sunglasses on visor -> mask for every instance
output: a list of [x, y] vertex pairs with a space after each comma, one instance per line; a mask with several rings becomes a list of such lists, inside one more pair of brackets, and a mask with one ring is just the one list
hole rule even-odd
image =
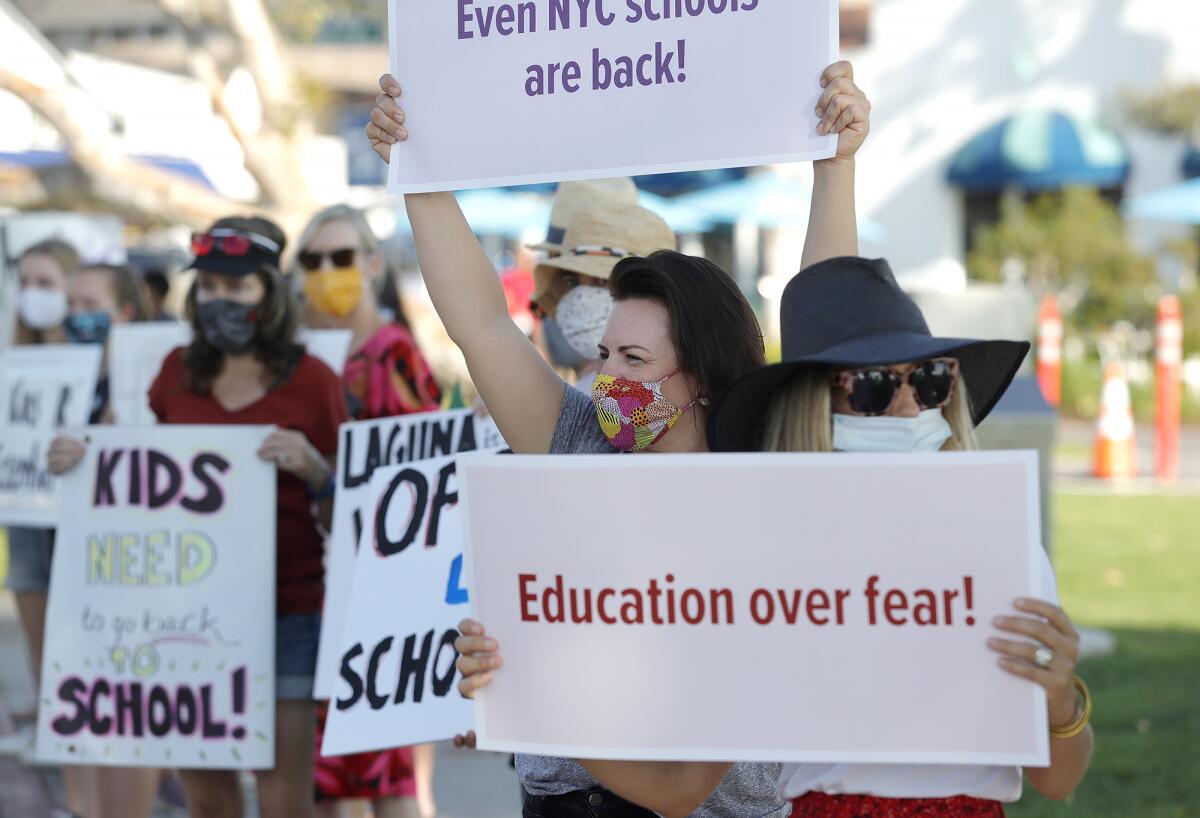
[[851, 408], [854, 413], [867, 416], [883, 415], [892, 407], [903, 384], [908, 384], [918, 405], [923, 409], [941, 408], [950, 401], [959, 370], [957, 360], [948, 358], [925, 361], [899, 372], [889, 367], [868, 367], [838, 370], [834, 377], [834, 384], [846, 390]]
[[207, 256], [215, 252], [228, 256], [241, 257], [248, 255], [252, 248], [274, 254], [280, 253], [280, 246], [272, 240], [254, 233], [221, 228], [202, 233], [193, 233], [191, 242], [192, 252], [198, 257]]

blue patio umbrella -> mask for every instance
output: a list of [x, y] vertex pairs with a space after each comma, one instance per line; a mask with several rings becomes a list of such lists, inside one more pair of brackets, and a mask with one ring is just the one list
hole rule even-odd
[[1182, 170], [1185, 177], [1190, 178], [1200, 177], [1200, 147], [1193, 143], [1189, 143], [1185, 156]]
[[714, 223], [702, 213], [677, 199], [668, 198], [643, 190], [638, 191], [638, 205], [654, 212], [662, 218], [674, 232], [683, 234], [707, 232]]
[[1074, 185], [1109, 188], [1122, 186], [1130, 173], [1130, 159], [1125, 145], [1116, 134], [1091, 121], [1056, 112], [1032, 111], [1018, 114], [1001, 121], [982, 132], [961, 149], [952, 161], [947, 176], [951, 183], [970, 191], [999, 191], [1010, 186], [1030, 191], [1055, 190]]
[[550, 206], [546, 198], [533, 193], [513, 192], [495, 188], [465, 191], [456, 195], [466, 219], [476, 234], [493, 235], [517, 239], [532, 231], [544, 231], [549, 222]]
[[[46, 170], [70, 166], [73, 161], [65, 151], [53, 150], [31, 150], [20, 152], [0, 152], [0, 164], [22, 167], [33, 171]], [[198, 164], [186, 158], [154, 155], [137, 155], [132, 157], [136, 161], [183, 177], [210, 190], [216, 190], [212, 181]]]
[[[678, 197], [674, 202], [688, 207], [717, 223], [748, 223], [763, 228], [801, 227], [808, 224], [812, 186], [773, 172], [762, 172], [739, 180]], [[860, 218], [858, 226], [860, 238], [870, 241], [881, 241], [886, 234], [886, 229], [876, 223]]]
[[1125, 214], [1131, 218], [1191, 224], [1200, 224], [1200, 178], [1195, 178], [1187, 181], [1141, 195], [1127, 202], [1124, 208]]

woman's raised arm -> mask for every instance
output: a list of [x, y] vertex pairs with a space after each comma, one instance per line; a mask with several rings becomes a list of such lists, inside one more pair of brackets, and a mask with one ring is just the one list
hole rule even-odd
[[[449, 334], [463, 352], [472, 379], [507, 443], [518, 453], [547, 453], [564, 395], [564, 384], [509, 316], [500, 279], [466, 221], [452, 192], [409, 194], [404, 199], [413, 231], [422, 275], [434, 305]], [[392, 75], [383, 75], [367, 136], [378, 153], [387, 160], [391, 147], [408, 139], [404, 113], [397, 103], [401, 90]]]

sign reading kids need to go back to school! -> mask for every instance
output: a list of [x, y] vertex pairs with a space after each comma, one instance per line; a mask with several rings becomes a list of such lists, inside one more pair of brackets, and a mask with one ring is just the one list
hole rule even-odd
[[[1012, 612], [1017, 596], [1055, 596], [1039, 535], [1036, 452], [977, 452], [924, 455], [756, 455], [620, 457], [460, 457], [457, 465], [466, 519], [472, 611], [499, 643], [504, 665], [475, 700], [479, 749], [587, 758], [1046, 766], [1049, 760], [1045, 692], [1033, 683], [1005, 673], [986, 644], [995, 615]], [[537, 497], [539, 514], [510, 513]]]
[[753, 165], [827, 158], [833, 155], [837, 137], [816, 134], [821, 73], [838, 55], [838, 2], [830, 0], [389, 0], [391, 69], [401, 86], [409, 140], [392, 148], [389, 183], [391, 192], [415, 192]]
[[260, 769], [274, 765], [275, 469], [255, 454], [270, 430], [266, 427], [172, 426], [137, 429], [94, 427], [87, 430], [87, 453], [78, 466], [61, 479], [63, 510], [54, 551], [38, 714], [37, 753], [41, 760], [60, 763], [179, 768]]

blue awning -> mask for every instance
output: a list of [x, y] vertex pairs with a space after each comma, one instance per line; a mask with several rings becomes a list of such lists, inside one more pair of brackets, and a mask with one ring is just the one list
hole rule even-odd
[[[39, 150], [32, 150], [21, 152], [0, 152], [0, 164], [24, 168], [35, 171], [66, 167], [73, 163], [70, 157], [65, 151]], [[150, 155], [131, 156], [134, 160], [184, 177], [210, 190], [217, 190], [202, 168], [196, 163], [184, 158]]]
[[1117, 135], [1093, 122], [1055, 112], [1027, 112], [1006, 119], [992, 126], [974, 138], [954, 157], [948, 172], [948, 181], [970, 191], [997, 191], [1010, 187], [1033, 191], [1054, 190], [1073, 185], [1112, 189], [1124, 185], [1130, 171], [1128, 149]]
[[1124, 208], [1125, 214], [1131, 218], [1190, 224], [1200, 224], [1200, 178], [1195, 178], [1188, 181], [1150, 192], [1139, 196], [1127, 202]]
[[1200, 148], [1190, 142], [1184, 158], [1182, 171], [1185, 178], [1190, 178], [1200, 177]]

